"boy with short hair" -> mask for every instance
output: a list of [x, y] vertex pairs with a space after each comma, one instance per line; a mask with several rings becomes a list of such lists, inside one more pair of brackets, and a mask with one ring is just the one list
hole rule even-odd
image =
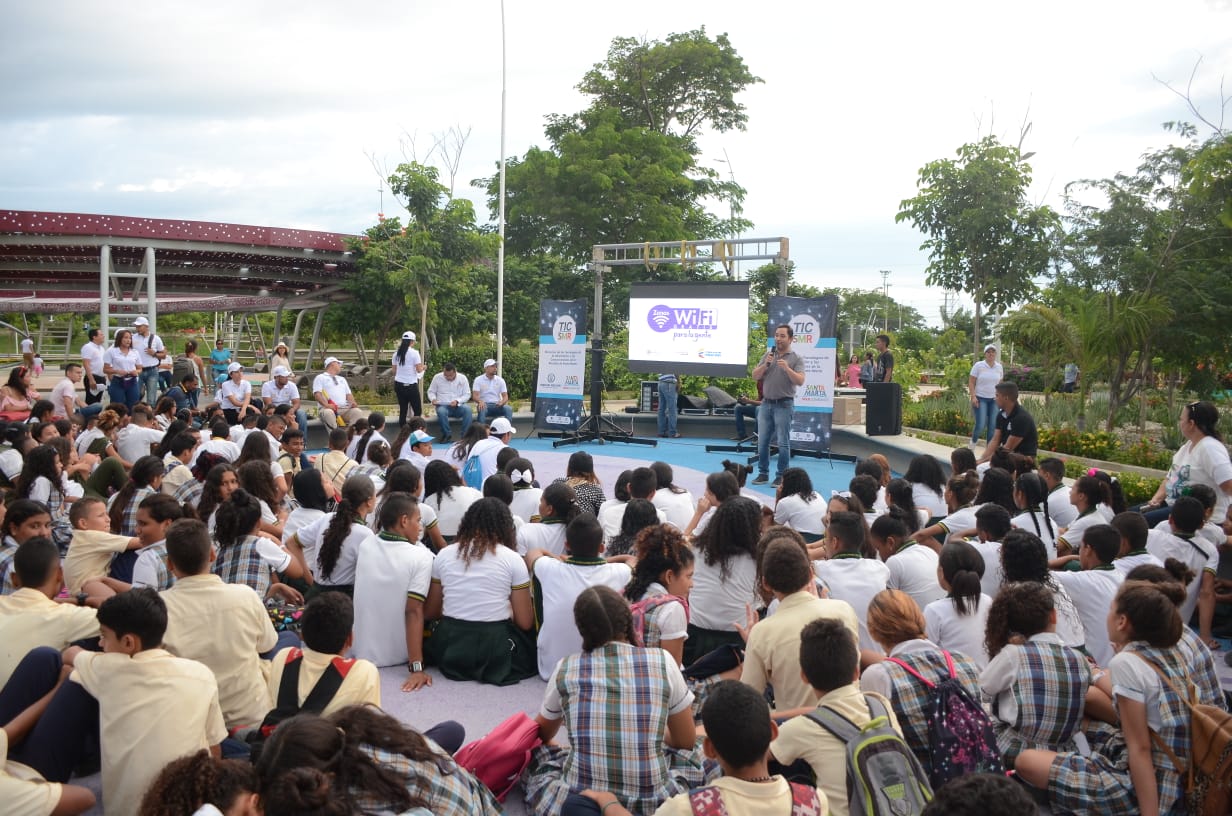
[[[280, 641], [262, 600], [252, 588], [241, 584], [226, 584], [209, 570], [214, 557], [211, 539], [204, 523], [194, 519], [180, 519], [170, 524], [166, 534], [167, 562], [177, 580], [174, 585], [160, 593], [168, 612], [164, 646], [172, 654], [200, 662], [210, 668], [217, 680], [220, 709], [228, 730], [258, 726], [270, 708], [265, 674], [259, 655], [274, 649]], [[292, 645], [297, 639], [287, 632], [286, 645]]]
[[350, 441], [346, 428], [334, 428], [330, 433], [328, 439], [329, 450], [320, 456], [316, 465], [333, 484], [336, 491], [341, 491], [341, 487], [358, 463], [347, 455], [346, 450]]
[[845, 601], [817, 598], [810, 590], [814, 576], [805, 549], [794, 541], [782, 539], [771, 543], [762, 555], [760, 571], [764, 587], [779, 601], [777, 611], [751, 627], [748, 634], [745, 660], [741, 681], [760, 691], [773, 684], [775, 710], [784, 710], [816, 706], [820, 696], [802, 676], [799, 660], [800, 633], [806, 623], [822, 618], [838, 620], [849, 629], [854, 640], [859, 637], [859, 621], [852, 606]]
[[1098, 524], [1086, 530], [1077, 556], [1067, 556], [1056, 561], [1078, 559], [1082, 570], [1077, 572], [1063, 569], [1052, 572], [1052, 576], [1066, 591], [1077, 610], [1085, 631], [1084, 647], [1099, 666], [1107, 667], [1114, 654], [1107, 632], [1107, 619], [1113, 600], [1127, 574], [1113, 566], [1121, 547], [1121, 534], [1112, 525]]
[[1012, 527], [1012, 520], [1007, 510], [999, 505], [989, 503], [981, 506], [975, 513], [977, 536], [978, 540], [971, 543], [983, 558], [985, 570], [981, 580], [981, 592], [994, 599], [1003, 582], [1004, 573], [1001, 561], [1002, 540]]
[[866, 623], [867, 606], [875, 595], [886, 588], [889, 577], [889, 568], [880, 559], [864, 558], [862, 552], [865, 541], [865, 524], [860, 515], [849, 511], [832, 512], [823, 543], [828, 558], [814, 562], [814, 570], [831, 598], [848, 602], [853, 608], [859, 621], [859, 647], [880, 656], [882, 649], [868, 633]]
[[[146, 789], [168, 761], [207, 748], [216, 754], [227, 733], [218, 700], [218, 687], [213, 673], [203, 664], [174, 656], [160, 647], [167, 624], [167, 608], [157, 592], [145, 587], [111, 597], [98, 608], [102, 654], [70, 646], [64, 660], [75, 668], [70, 678], [98, 700], [104, 807], [111, 813], [136, 814]], [[50, 735], [63, 740], [73, 740], [73, 735]]]
[[[848, 630], [839, 621], [820, 619], [808, 623], [800, 633], [799, 660], [802, 672], [809, 684], [820, 697], [816, 709], [826, 708], [839, 714], [860, 729], [873, 718], [869, 697], [881, 704], [889, 719], [891, 727], [902, 736], [889, 700], [874, 692], [861, 692], [859, 685], [859, 657], [855, 642]], [[846, 742], [807, 716], [796, 716], [780, 725], [778, 737], [771, 743], [771, 754], [777, 762], [787, 765], [802, 759], [813, 769], [819, 788], [825, 793], [832, 816], [848, 816], [847, 767]]]
[[1148, 564], [1163, 567], [1163, 562], [1147, 550], [1147, 543], [1149, 535], [1149, 526], [1142, 514], [1135, 511], [1126, 511], [1115, 515], [1109, 523], [1120, 534], [1121, 542], [1118, 556], [1113, 563], [1115, 568], [1124, 575], [1129, 573], [1133, 568], [1142, 564]]
[[621, 593], [633, 574], [627, 563], [609, 563], [603, 557], [603, 529], [593, 514], [583, 511], [567, 525], [565, 533], [565, 560], [559, 560], [549, 551], [536, 548], [526, 554], [527, 567], [532, 577], [535, 612], [538, 625], [538, 666], [540, 677], [548, 680], [560, 659], [582, 650], [582, 639], [573, 616], [573, 607], [580, 594], [589, 587], [603, 585]]
[[1203, 536], [1197, 534], [1205, 522], [1206, 512], [1200, 501], [1189, 495], [1182, 495], [1171, 504], [1168, 520], [1170, 529], [1153, 529], [1149, 531], [1146, 546], [1148, 552], [1164, 563], [1169, 558], [1175, 558], [1186, 564], [1196, 574], [1187, 587], [1187, 597], [1180, 609], [1182, 622], [1188, 623], [1197, 607], [1199, 620], [1199, 635], [1208, 643], [1213, 641], [1211, 630], [1215, 604], [1215, 581], [1219, 564], [1219, 548]]
[[73, 536], [63, 563], [64, 579], [71, 594], [82, 593], [83, 585], [87, 580], [107, 575], [115, 553], [138, 549], [143, 546], [140, 538], [111, 534], [110, 520], [105, 502], [95, 497], [84, 497], [74, 502], [69, 512], [69, 519], [73, 529]]
[[288, 488], [288, 493], [293, 496], [291, 489], [294, 477], [302, 470], [302, 454], [304, 450], [305, 437], [303, 430], [288, 428], [281, 435], [281, 450], [276, 460], [278, 465], [282, 468]]
[[1039, 461], [1038, 470], [1048, 490], [1048, 514], [1056, 527], [1068, 527], [1078, 518], [1078, 510], [1069, 500], [1068, 491], [1064, 483], [1065, 471], [1065, 462], [1060, 458], [1048, 457]]

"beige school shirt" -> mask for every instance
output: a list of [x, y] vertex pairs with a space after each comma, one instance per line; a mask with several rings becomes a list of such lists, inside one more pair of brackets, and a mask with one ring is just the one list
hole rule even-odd
[[[326, 716], [346, 706], [370, 704], [380, 707], [380, 678], [376, 666], [369, 661], [361, 659], [345, 659], [337, 655], [317, 652], [306, 647], [302, 649], [303, 659], [299, 672], [297, 702], [301, 706], [319, 679], [331, 662], [338, 661], [339, 668], [344, 674], [343, 682], [334, 697], [320, 714]], [[268, 688], [270, 707], [276, 706], [282, 674], [288, 658], [296, 650], [284, 649], [276, 654], [272, 660]]]
[[741, 681], [761, 692], [767, 684], [774, 686], [775, 709], [780, 710], [815, 706], [821, 696], [802, 679], [799, 661], [800, 632], [807, 623], [819, 618], [836, 619], [846, 625], [858, 642], [859, 622], [852, 605], [844, 601], [818, 598], [804, 590], [784, 597], [773, 614], [756, 624], [749, 636]]
[[248, 585], [226, 584], [214, 573], [181, 577], [174, 586], [159, 593], [167, 606], [168, 622], [163, 647], [177, 656], [201, 662], [212, 670], [217, 681], [220, 706], [227, 729], [259, 725], [271, 707], [267, 691], [268, 662], [260, 660], [259, 654], [272, 650], [277, 643], [277, 635], [265, 606], [258, 594]]
[[[797, 716], [780, 725], [778, 737], [771, 744], [771, 751], [775, 759], [785, 765], [803, 758], [815, 772], [818, 786], [828, 798], [831, 816], [848, 816], [847, 773], [847, 751], [845, 742], [805, 716]], [[822, 695], [818, 708], [827, 707], [842, 715], [858, 727], [864, 727], [871, 720], [868, 703], [856, 682]], [[901, 731], [889, 700], [877, 693], [868, 693], [884, 705], [892, 727], [901, 735]]]
[[217, 684], [211, 670], [199, 662], [179, 658], [158, 647], [131, 656], [121, 653], [100, 653], [84, 652], [77, 655], [70, 680], [77, 682], [99, 701], [103, 804], [107, 813], [137, 814], [145, 791], [168, 762], [220, 743], [228, 735], [219, 705]]
[[64, 581], [70, 592], [75, 593], [81, 591], [82, 584], [88, 579], [104, 576], [109, 572], [111, 562], [116, 554], [126, 551], [132, 537], [119, 535], [104, 531], [74, 529], [70, 545], [63, 564]]
[[58, 805], [62, 794], [62, 785], [44, 781], [38, 773], [25, 765], [7, 760], [8, 746], [7, 734], [0, 728], [0, 799], [4, 813], [10, 816], [49, 816]]
[[[765, 816], [769, 814], [792, 814], [792, 793], [789, 785], [783, 776], [774, 776], [770, 782], [752, 782], [725, 776], [714, 781], [712, 785], [719, 790], [725, 812], [730, 816]], [[655, 811], [655, 816], [691, 816], [692, 810], [689, 794], [685, 793], [670, 798]], [[818, 789], [820, 809], [815, 812], [820, 816], [827, 813], [827, 801], [824, 793]]]
[[30, 588], [20, 588], [10, 595], [0, 597], [0, 687], [7, 683], [17, 666], [30, 650], [43, 645], [62, 651], [75, 641], [98, 636], [100, 632], [96, 611], [92, 608], [54, 602], [40, 591]]

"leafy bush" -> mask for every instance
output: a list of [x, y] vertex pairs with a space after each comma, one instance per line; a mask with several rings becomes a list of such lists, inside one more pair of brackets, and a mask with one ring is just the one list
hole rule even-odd
[[1021, 391], [1033, 391], [1038, 392], [1044, 390], [1047, 370], [1043, 368], [1038, 368], [1022, 365], [1024, 366], [1013, 366], [1005, 370], [1005, 380], [1015, 382]]
[[1111, 433], [1089, 431], [1081, 433], [1070, 427], [1039, 429], [1039, 446], [1046, 450], [1104, 460], [1112, 459], [1120, 447], [1118, 439]]
[[1167, 470], [1171, 467], [1172, 453], [1147, 439], [1143, 439], [1138, 442], [1123, 449], [1117, 457], [1116, 461], [1138, 466], [1161, 470]]

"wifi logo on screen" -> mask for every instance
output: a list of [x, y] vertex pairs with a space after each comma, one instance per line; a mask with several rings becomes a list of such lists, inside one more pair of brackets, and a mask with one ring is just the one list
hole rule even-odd
[[674, 322], [672, 310], [668, 307], [664, 305], [658, 305], [653, 307], [649, 310], [647, 319], [650, 327], [657, 332], [666, 332], [674, 327]]

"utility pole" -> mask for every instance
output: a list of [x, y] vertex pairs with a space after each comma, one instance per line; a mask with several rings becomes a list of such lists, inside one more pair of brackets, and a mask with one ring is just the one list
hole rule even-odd
[[888, 278], [891, 273], [887, 270], [880, 270], [883, 281], [883, 333], [888, 334], [888, 306], [889, 302], [888, 295]]

